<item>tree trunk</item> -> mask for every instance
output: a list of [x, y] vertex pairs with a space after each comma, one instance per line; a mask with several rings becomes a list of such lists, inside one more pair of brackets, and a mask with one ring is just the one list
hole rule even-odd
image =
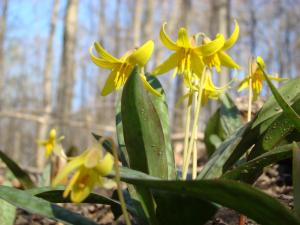
[[[75, 64], [76, 66], [75, 57], [76, 37], [78, 14], [77, 16], [78, 6], [78, 0], [68, 0], [64, 22], [63, 47], [60, 70], [58, 91], [57, 100], [57, 115], [59, 119], [59, 127], [63, 133], [67, 136], [67, 125], [71, 111], [72, 107], [72, 102], [74, 85], [75, 73]], [[66, 143], [68, 143], [68, 139], [66, 139]]]
[[4, 58], [4, 45], [6, 29], [6, 21], [8, 5], [8, 0], [1, 0], [0, 3], [1, 8], [0, 21], [0, 109], [2, 108], [3, 100], [4, 99], [3, 92], [5, 77]]
[[133, 43], [134, 47], [138, 47], [141, 43], [140, 42], [141, 32], [142, 8], [142, 0], [135, 0], [134, 10], [133, 19]]
[[[183, 131], [185, 124], [185, 119], [184, 106], [182, 103], [179, 107], [174, 107], [173, 125], [172, 129], [174, 133], [183, 132]], [[192, 0], [181, 0], [181, 14], [179, 20], [179, 25], [187, 28], [188, 23], [189, 19], [188, 17], [192, 2], [190, 1]], [[178, 76], [176, 77], [175, 90], [175, 102], [177, 102], [180, 97], [183, 96], [185, 87], [183, 83], [182, 76]]]
[[[52, 13], [51, 17], [50, 26], [49, 37], [48, 35], [46, 54], [44, 68], [43, 92], [43, 108], [44, 112], [43, 119], [43, 123], [39, 124], [38, 131], [38, 135], [37, 135], [39, 140], [47, 138], [47, 133], [49, 129], [49, 124], [51, 119], [52, 107], [52, 82], [53, 50], [53, 41], [55, 34], [56, 27], [59, 8], [60, 0], [54, 0], [53, 3]], [[42, 147], [38, 147], [37, 154], [37, 165], [38, 169], [42, 169], [44, 166], [44, 151]]]

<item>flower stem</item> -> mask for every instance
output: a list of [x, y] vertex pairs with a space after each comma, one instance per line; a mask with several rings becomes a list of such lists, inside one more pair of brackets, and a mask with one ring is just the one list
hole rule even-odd
[[114, 157], [115, 171], [115, 178], [117, 185], [117, 189], [118, 197], [120, 201], [122, 212], [124, 216], [125, 224], [127, 225], [131, 225], [131, 223], [126, 207], [126, 205], [122, 191], [120, 176], [119, 162], [118, 155], [116, 148], [113, 143], [112, 145], [112, 152]]
[[248, 70], [249, 76], [249, 90], [248, 103], [248, 107], [247, 122], [251, 121], [252, 109], [252, 101], [253, 97], [252, 82], [252, 58], [250, 58], [249, 61], [249, 66]]
[[185, 131], [184, 143], [183, 156], [183, 162], [182, 169], [183, 169], [185, 161], [186, 161], [187, 154], [187, 150], [190, 136], [190, 124], [191, 116], [192, 100], [192, 96], [189, 96], [188, 103], [186, 110], [186, 114]]
[[184, 167], [182, 173], [182, 179], [186, 180], [188, 169], [189, 163], [191, 158], [191, 154], [193, 149], [195, 139], [196, 141], [197, 139], [197, 134], [198, 122], [199, 114], [201, 106], [202, 93], [203, 91], [204, 82], [206, 78], [206, 68], [204, 68], [198, 88], [198, 97], [195, 105], [194, 118], [191, 136], [190, 141], [188, 146], [187, 155], [186, 159], [184, 163]]

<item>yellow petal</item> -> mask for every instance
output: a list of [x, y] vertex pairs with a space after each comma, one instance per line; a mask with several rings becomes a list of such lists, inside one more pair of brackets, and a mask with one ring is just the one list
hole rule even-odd
[[110, 54], [102, 47], [100, 43], [96, 42], [94, 44], [95, 49], [97, 52], [104, 60], [109, 61], [113, 63], [116, 63], [121, 61]]
[[118, 66], [119, 62], [113, 62], [102, 59], [97, 57], [93, 54], [93, 50], [91, 46], [90, 51], [90, 55], [91, 59], [97, 66], [107, 69], [113, 69], [117, 64]]
[[197, 53], [192, 52], [191, 57], [191, 67], [194, 73], [199, 77], [201, 77], [202, 71], [203, 73], [204, 64], [202, 58], [196, 54]]
[[244, 89], [248, 88], [249, 86], [249, 82], [248, 75], [246, 78], [241, 81], [238, 87], [238, 90], [237, 91], [239, 92], [243, 90]]
[[256, 61], [260, 66], [261, 64], [261, 66], [264, 70], [265, 66], [265, 63], [262, 57], [261, 56], [257, 56]]
[[105, 96], [109, 94], [115, 90], [116, 90], [117, 86], [116, 86], [117, 84], [115, 82], [116, 77], [118, 74], [120, 68], [119, 66], [117, 67], [112, 71], [108, 77], [104, 86], [101, 93], [102, 96]]
[[175, 53], [173, 54], [165, 61], [160, 65], [153, 70], [152, 73], [154, 75], [159, 75], [167, 72], [171, 70], [175, 67], [176, 67], [178, 63], [179, 57], [178, 53]]
[[96, 169], [98, 173], [102, 176], [105, 176], [110, 173], [113, 167], [114, 162], [114, 158], [113, 157], [110, 153], [106, 153], [106, 154], [103, 159], [99, 161], [95, 169]]
[[86, 151], [79, 156], [72, 158], [70, 162], [62, 169], [54, 179], [52, 184], [53, 186], [57, 186], [61, 181], [62, 180], [69, 174], [74, 170], [84, 164], [85, 159], [86, 155], [88, 152]]
[[84, 166], [87, 168], [92, 168], [96, 166], [100, 160], [101, 154], [101, 149], [97, 146], [93, 146], [92, 148], [88, 149], [88, 153], [86, 157], [85, 158]]
[[191, 46], [190, 40], [187, 32], [185, 28], [184, 29], [183, 27], [179, 29], [177, 42], [176, 42], [178, 46], [186, 48], [190, 48]]
[[224, 36], [222, 34], [218, 34], [216, 38], [212, 41], [206, 44], [201, 45], [195, 48], [195, 51], [200, 55], [205, 56], [209, 56], [216, 53], [217, 52], [223, 47], [225, 40], [224, 41]]
[[165, 31], [165, 27], [166, 23], [165, 23], [161, 26], [160, 33], [160, 39], [165, 46], [171, 50], [175, 50], [174, 51], [178, 50], [178, 48], [179, 48], [175, 42], [171, 40], [171, 38], [167, 35]]
[[49, 138], [51, 139], [55, 139], [56, 137], [56, 130], [55, 129], [51, 129], [49, 133]]
[[78, 178], [80, 175], [80, 170], [76, 171], [69, 182], [64, 191], [63, 196], [65, 198], [67, 198], [73, 187], [78, 179]]
[[235, 19], [234, 23], [235, 21], [235, 28], [233, 32], [229, 38], [228, 38], [224, 44], [223, 49], [224, 50], [231, 48], [237, 40], [239, 35], [239, 26], [237, 21]]
[[127, 62], [132, 65], [136, 65], [136, 64], [142, 67], [145, 65], [150, 58], [153, 52], [154, 48], [154, 43], [151, 39], [150, 41], [148, 41], [135, 51], [127, 58]]
[[239, 66], [229, 55], [222, 51], [221, 51], [218, 53], [221, 64], [221, 65], [229, 68], [237, 69], [241, 68]]
[[71, 198], [72, 202], [77, 203], [79, 203], [83, 201], [92, 191], [97, 181], [97, 174], [94, 170], [83, 168], [85, 169], [80, 170], [80, 174], [76, 182], [73, 186], [71, 192]]
[[275, 76], [268, 75], [268, 78], [271, 80], [280, 81], [284, 81], [289, 79], [287, 78], [282, 78]]
[[141, 78], [145, 88], [151, 93], [158, 97], [161, 97], [162, 96], [160, 92], [154, 89], [148, 82], [145, 76], [146, 75], [141, 74]]

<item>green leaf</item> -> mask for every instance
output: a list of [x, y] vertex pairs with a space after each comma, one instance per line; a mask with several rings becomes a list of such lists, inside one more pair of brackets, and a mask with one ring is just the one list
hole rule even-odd
[[182, 181], [153, 180], [129, 178], [122, 178], [123, 181], [136, 185], [141, 185], [150, 188], [154, 191], [155, 190], [181, 194], [202, 199], [207, 201], [211, 201], [224, 206], [235, 210], [254, 220], [262, 225], [281, 225], [285, 224], [294, 225], [299, 225], [300, 221], [283, 205], [278, 200], [247, 184], [236, 181], [222, 179], [206, 180]]
[[149, 95], [153, 103], [154, 108], [158, 115], [161, 123], [164, 136], [164, 140], [165, 152], [167, 160], [168, 172], [168, 178], [171, 179], [175, 179], [176, 177], [176, 168], [175, 164], [174, 153], [171, 144], [170, 129], [169, 120], [168, 105], [167, 107], [166, 97], [165, 93], [158, 79], [150, 74], [146, 74], [147, 81], [148, 81], [153, 88], [163, 95], [160, 97], [155, 96], [151, 94]]
[[16, 213], [16, 207], [15, 207], [11, 204], [1, 199], [0, 200], [0, 225], [13, 225], [15, 221]]
[[0, 159], [4, 162], [14, 175], [20, 182], [23, 186], [25, 188], [31, 188], [35, 187], [35, 185], [27, 173], [28, 172], [26, 172], [18, 166], [16, 162], [15, 162], [10, 158], [2, 151], [0, 149]]
[[293, 181], [294, 199], [294, 207], [295, 213], [298, 217], [300, 220], [300, 179], [299, 181], [300, 174], [300, 150], [299, 145], [295, 142], [293, 142]]
[[289, 104], [289, 102], [288, 104], [277, 90], [275, 86], [273, 85], [268, 76], [265, 72], [263, 68], [259, 65], [260, 68], [263, 72], [264, 77], [266, 80], [271, 90], [274, 97], [279, 105], [283, 110], [284, 114], [292, 121], [295, 126], [299, 133], [300, 131], [300, 118], [299, 116]]
[[[257, 126], [263, 122], [281, 113], [282, 111], [274, 96], [270, 96], [262, 108], [259, 112], [253, 124], [253, 128]], [[289, 104], [292, 104], [300, 99], [300, 78], [298, 77], [299, 78], [292, 79], [286, 82], [283, 86], [278, 89], [278, 91], [283, 98], [286, 99]]]
[[292, 146], [293, 145], [289, 144], [288, 145], [280, 146], [276, 148], [271, 151], [265, 153], [256, 158], [249, 161], [233, 169], [226, 172], [222, 177], [223, 178], [232, 179], [242, 181], [249, 183], [253, 183], [261, 173], [263, 168], [269, 165], [277, 162], [284, 159], [290, 158], [292, 155]]
[[[16, 213], [16, 207], [9, 203], [1, 199], [0, 200], [0, 225], [13, 225], [15, 221]], [[9, 181], [5, 181], [4, 184], [11, 187], [11, 183]]]
[[218, 140], [224, 140], [234, 133], [238, 128], [242, 126], [242, 118], [240, 113], [238, 109], [228, 94], [226, 94], [221, 96], [220, 100], [221, 106], [213, 115], [209, 120], [206, 127], [204, 135], [204, 142], [206, 146], [207, 152], [210, 156], [216, 149], [214, 141], [218, 136]]
[[4, 186], [0, 186], [0, 198], [10, 203], [15, 206], [23, 209], [29, 212], [43, 216], [52, 219], [58, 220], [67, 224], [88, 225], [96, 225], [96, 223], [78, 214], [58, 206], [47, 201], [33, 196], [25, 191], [18, 190], [10, 187]]
[[142, 83], [139, 73], [140, 73], [138, 67], [135, 68], [124, 86], [121, 103], [121, 111], [124, 134], [124, 138], [129, 157], [129, 163], [131, 168], [147, 173], [151, 175], [167, 179], [169, 174], [168, 169], [168, 162], [167, 158], [165, 140], [161, 121], [153, 103], [149, 95], [150, 95], [145, 89]]
[[208, 179], [217, 178], [221, 176], [226, 170], [224, 168], [225, 165], [228, 160], [237, 149], [237, 146], [242, 145], [240, 144], [244, 141], [243, 139], [245, 132], [248, 128], [248, 125], [246, 125], [237, 130], [232, 136], [222, 143], [219, 147], [213, 154], [205, 165], [204, 167], [198, 175], [197, 179]]
[[176, 194], [165, 191], [157, 191], [153, 193], [156, 198], [157, 207], [156, 212], [160, 224], [165, 225], [163, 224], [181, 225], [185, 224], [192, 225], [198, 225], [205, 224], [208, 220], [212, 218], [216, 212], [218, 208], [215, 204], [201, 199], [196, 197], [192, 197], [187, 195], [183, 193], [180, 194], [176, 193]]

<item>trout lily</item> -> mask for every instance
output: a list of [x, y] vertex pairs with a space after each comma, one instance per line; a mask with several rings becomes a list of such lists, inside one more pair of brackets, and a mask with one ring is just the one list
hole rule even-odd
[[47, 160], [51, 154], [53, 152], [57, 155], [66, 157], [65, 156], [61, 145], [61, 141], [65, 138], [62, 136], [58, 138], [57, 137], [57, 133], [55, 129], [51, 129], [48, 136], [48, 139], [44, 140], [38, 140], [37, 143], [41, 146], [45, 148], [45, 156]]
[[159, 75], [167, 72], [173, 69], [175, 69], [173, 73], [173, 78], [178, 73], [183, 74], [185, 82], [190, 88], [193, 78], [192, 78], [195, 73], [199, 77], [201, 76], [204, 65], [201, 57], [213, 55], [224, 45], [224, 37], [220, 35], [214, 40], [209, 43], [202, 45], [196, 45], [195, 38], [189, 36], [187, 30], [184, 28], [180, 28], [178, 32], [178, 37], [176, 43], [166, 34], [165, 30], [166, 22], [161, 26], [160, 35], [160, 39], [163, 44], [169, 49], [175, 52], [169, 58], [156, 68], [152, 72], [153, 75]]
[[[265, 68], [265, 64], [263, 59], [259, 56], [258, 55], [255, 62], [251, 63], [251, 74], [248, 74], [240, 83], [238, 87], [238, 91], [240, 91], [246, 88], [252, 88], [253, 93], [253, 97], [252, 100], [255, 101], [259, 95], [261, 90], [262, 90], [263, 85], [263, 81], [265, 80], [263, 73], [263, 72], [259, 66], [258, 65], [259, 63], [264, 70]], [[281, 78], [274, 76], [268, 75], [268, 76], [270, 80], [281, 81], [286, 80], [285, 78]], [[249, 87], [250, 80], [251, 78], [252, 85], [253, 86]]]
[[[228, 85], [227, 85], [223, 87], [219, 87], [215, 86], [212, 80], [211, 73], [209, 70], [207, 70], [204, 75], [205, 76], [203, 84], [204, 84], [203, 87], [201, 100], [201, 104], [202, 106], [206, 105], [209, 99], [211, 99], [215, 100], [219, 99], [220, 95], [225, 92], [228, 88]], [[190, 89], [189, 88], [189, 92], [181, 97], [176, 104], [177, 107], [183, 100], [187, 98], [191, 99], [195, 92], [199, 92], [199, 87], [196, 86], [196, 85], [192, 85], [194, 86]], [[198, 86], [200, 85], [199, 83]]]
[[[90, 48], [90, 52], [91, 60], [98, 66], [103, 68], [112, 70], [107, 80], [101, 93], [102, 96], [105, 96], [118, 89], [124, 84], [132, 71], [135, 65], [142, 67], [147, 63], [153, 52], [154, 48], [154, 41], [148, 41], [139, 48], [127, 52], [119, 59], [113, 56], [106, 51], [99, 43], [95, 42], [94, 47], [99, 57], [95, 56], [93, 52], [93, 47]], [[158, 96], [160, 96], [160, 93], [153, 89], [149, 83], [148, 83], [144, 74], [141, 74], [141, 78], [144, 84], [146, 89]]]
[[53, 186], [57, 186], [67, 175], [74, 171], [75, 171], [66, 188], [63, 194], [64, 199], [70, 195], [71, 201], [77, 203], [81, 202], [90, 194], [94, 187], [98, 185], [103, 187], [105, 184], [105, 178], [102, 177], [106, 176], [112, 169], [114, 160], [113, 161], [113, 157], [110, 153], [106, 153], [103, 157], [102, 149], [97, 145], [88, 149], [78, 156], [70, 159], [68, 163], [62, 170], [55, 178], [53, 182]]
[[[232, 47], [237, 40], [239, 35], [239, 26], [236, 20], [235, 23], [235, 28], [233, 32], [230, 37], [226, 40], [222, 46], [220, 44], [218, 49], [212, 54], [203, 56], [203, 60], [204, 64], [208, 66], [210, 68], [215, 67], [218, 73], [219, 72], [221, 71], [221, 66], [222, 66], [235, 69], [239, 69], [239, 65], [224, 51]], [[203, 43], [205, 44], [209, 44], [212, 42], [208, 36], [204, 35], [203, 36]], [[217, 38], [221, 36], [223, 37], [223, 35], [221, 34], [217, 34], [216, 37]]]

